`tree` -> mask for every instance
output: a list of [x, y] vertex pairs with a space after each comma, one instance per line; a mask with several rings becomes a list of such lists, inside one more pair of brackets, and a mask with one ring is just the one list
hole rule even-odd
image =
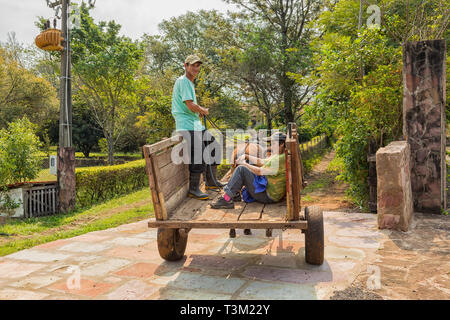
[[226, 74], [237, 83], [236, 88], [240, 91], [242, 96], [249, 100], [249, 102], [255, 105], [265, 116], [267, 123], [267, 129], [272, 131], [272, 119], [284, 110], [282, 108], [283, 94], [277, 78], [276, 62], [273, 59], [272, 51], [273, 31], [269, 28], [262, 28], [250, 23], [242, 27], [239, 37], [239, 42], [237, 47], [232, 48], [225, 53], [225, 66]]
[[300, 107], [304, 105], [303, 99], [308, 99], [311, 88], [300, 84], [290, 77], [288, 73], [296, 73], [304, 76], [308, 74], [311, 68], [311, 53], [309, 49], [309, 42], [314, 32], [314, 30], [311, 22], [315, 21], [319, 15], [324, 1], [316, 0], [228, 0], [224, 0], [228, 3], [233, 3], [243, 8], [254, 19], [260, 21], [268, 27], [272, 28], [276, 36], [273, 40], [272, 55], [274, 56], [273, 60], [276, 64], [277, 76], [280, 87], [282, 91], [286, 125], [290, 122], [294, 122]]
[[390, 37], [402, 44], [408, 41], [418, 41], [447, 38], [445, 40], [450, 40], [450, 32], [448, 26], [450, 22], [450, 0], [378, 0], [377, 3], [381, 8], [383, 13], [382, 18], [382, 23]]
[[38, 154], [41, 143], [35, 134], [36, 126], [30, 122], [26, 116], [16, 121], [8, 124], [8, 129], [0, 129], [0, 182], [8, 184], [28, 181], [36, 177], [40, 169], [40, 158]]
[[402, 138], [402, 52], [400, 44], [389, 36], [385, 29], [362, 27], [358, 29], [359, 2], [343, 0], [339, 2], [332, 10], [324, 12], [320, 17], [317, 27], [323, 34], [313, 42], [315, 68], [312, 79], [316, 88], [314, 102], [306, 108], [305, 121], [329, 135], [333, 133], [340, 138], [336, 147], [338, 156], [344, 160], [344, 170], [339, 178], [349, 183], [348, 192], [355, 202], [362, 207], [367, 207], [368, 191], [367, 177], [368, 173], [367, 155], [394, 140]]
[[41, 124], [47, 119], [53, 118], [58, 109], [58, 105], [56, 92], [49, 82], [42, 78], [37, 76], [23, 67], [14, 59], [12, 54], [4, 48], [0, 47], [0, 128], [6, 128], [8, 123], [17, 119], [25, 115], [34, 123]]
[[74, 145], [77, 151], [81, 151], [86, 158], [89, 158], [90, 153], [92, 149], [96, 146], [98, 142], [103, 136], [103, 132], [101, 128], [99, 128], [97, 122], [91, 117], [92, 113], [87, 106], [80, 103], [81, 102], [76, 101], [73, 106], [73, 129], [72, 127], [73, 141]]
[[140, 91], [138, 91], [138, 95], [140, 98], [139, 106], [145, 106], [145, 109], [142, 115], [138, 115], [136, 119], [135, 128], [139, 130], [143, 130], [147, 133], [145, 142], [151, 144], [161, 140], [163, 138], [170, 137], [175, 129], [175, 123], [171, 113], [171, 103], [172, 97], [164, 94], [163, 92], [149, 88], [148, 83], [141, 82], [142, 86]]
[[247, 129], [249, 120], [250, 118], [248, 112], [242, 106], [242, 102], [238, 99], [230, 95], [222, 94], [212, 105], [210, 108], [210, 117], [214, 118], [217, 124], [222, 124], [229, 128]]
[[132, 102], [134, 93], [135, 79], [143, 55], [142, 46], [126, 37], [119, 36], [120, 26], [113, 21], [95, 23], [89, 15], [89, 9], [83, 4], [81, 8], [81, 28], [72, 30], [73, 70], [77, 90], [76, 95], [89, 106], [93, 116], [98, 125], [102, 130], [108, 145], [108, 160], [111, 166], [114, 162], [114, 148], [124, 129], [124, 120], [135, 107]]

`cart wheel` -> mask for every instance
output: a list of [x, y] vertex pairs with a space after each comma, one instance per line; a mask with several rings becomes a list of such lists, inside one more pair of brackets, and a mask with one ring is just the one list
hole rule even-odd
[[310, 207], [305, 207], [305, 217], [307, 221], [308, 225], [305, 234], [305, 254], [306, 262], [313, 265], [322, 265], [324, 260], [324, 239], [323, 216], [323, 211], [320, 207], [316, 206]]
[[162, 258], [168, 261], [177, 261], [182, 259], [184, 255], [187, 243], [188, 235], [184, 233], [180, 233], [178, 229], [158, 228], [157, 238], [158, 248], [159, 253]]

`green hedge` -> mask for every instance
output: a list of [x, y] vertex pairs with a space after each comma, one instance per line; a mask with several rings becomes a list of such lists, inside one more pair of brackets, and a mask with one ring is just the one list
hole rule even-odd
[[114, 197], [130, 193], [141, 189], [148, 185], [148, 179], [145, 170], [145, 160], [141, 160], [135, 161], [120, 165], [101, 167], [81, 168], [76, 170], [77, 207], [86, 207], [114, 198]]

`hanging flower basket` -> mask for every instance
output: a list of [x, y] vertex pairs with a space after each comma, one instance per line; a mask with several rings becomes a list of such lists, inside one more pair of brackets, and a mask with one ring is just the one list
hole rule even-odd
[[64, 49], [61, 43], [64, 39], [61, 35], [61, 31], [57, 29], [47, 29], [39, 34], [35, 39], [35, 43], [37, 47], [46, 51], [61, 51]]

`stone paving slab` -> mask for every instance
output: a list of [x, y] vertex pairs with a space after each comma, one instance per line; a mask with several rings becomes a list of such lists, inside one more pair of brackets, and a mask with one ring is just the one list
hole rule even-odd
[[27, 249], [29, 250], [25, 250], [9, 255], [8, 257], [12, 259], [23, 260], [33, 262], [55, 262], [59, 261], [64, 260], [70, 257], [70, 255], [60, 253], [56, 253], [47, 251], [39, 250]]
[[[195, 229], [190, 232], [185, 258], [177, 262], [168, 262], [160, 258], [157, 247], [157, 230], [147, 228], [147, 220], [42, 245], [0, 258], [0, 299], [111, 299], [115, 300], [168, 299], [234, 300], [247, 299], [275, 300], [280, 299], [330, 299], [336, 291], [347, 289], [359, 282], [363, 284], [372, 274], [371, 267], [378, 265], [383, 277], [384, 297], [398, 298], [407, 297], [406, 290], [402, 285], [406, 282], [434, 297], [447, 297], [450, 293], [448, 273], [450, 266], [449, 254], [448, 219], [438, 219], [420, 216], [416, 229], [406, 233], [399, 233], [377, 229], [377, 216], [372, 214], [332, 212], [324, 212], [325, 242], [325, 263], [321, 266], [308, 265], [305, 261], [304, 235], [298, 230], [273, 230], [272, 237], [267, 238], [264, 230], [252, 230], [252, 235], [244, 235], [242, 230], [237, 230], [237, 238], [229, 239], [228, 230], [206, 229]], [[74, 286], [78, 278], [79, 286]]]

